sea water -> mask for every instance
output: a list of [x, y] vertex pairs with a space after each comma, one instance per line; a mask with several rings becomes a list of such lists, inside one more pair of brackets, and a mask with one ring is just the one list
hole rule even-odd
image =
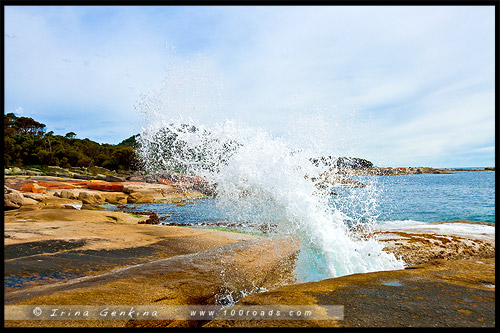
[[[462, 220], [495, 223], [495, 171], [461, 171], [450, 174], [429, 174], [381, 176], [350, 177], [360, 181], [369, 181], [379, 188], [374, 201], [374, 207], [371, 216], [375, 216], [375, 226], [388, 223], [394, 225], [408, 221], [420, 222], [424, 223], [454, 221]], [[173, 203], [128, 205], [131, 210], [155, 212], [163, 219], [162, 223], [169, 225], [180, 224], [201, 227], [216, 227], [255, 232], [261, 232], [262, 228], [240, 218], [236, 221], [223, 209], [217, 205], [217, 200], [212, 198], [191, 200], [181, 204]], [[338, 195], [342, 193], [352, 196], [361, 195], [366, 191], [361, 188], [352, 187], [331, 189], [334, 194], [330, 197], [331, 202], [340, 201]], [[360, 215], [366, 207], [350, 205], [343, 208], [346, 214], [355, 215]], [[334, 207], [339, 208], [339, 204]]]
[[379, 219], [383, 220], [404, 220], [409, 219], [426, 222], [465, 220], [490, 222], [495, 223], [495, 171], [459, 171], [451, 174], [427, 174], [390, 177], [382, 176], [380, 182], [384, 189], [384, 196], [380, 198], [380, 205], [384, 208]]
[[[411, 220], [425, 222], [435, 222], [461, 220], [495, 222], [495, 171], [457, 171], [450, 174], [426, 174], [383, 176], [372, 176], [380, 189], [380, 194], [377, 199], [379, 214], [377, 218], [380, 221], [398, 221]], [[361, 181], [369, 177], [352, 177]], [[349, 189], [353, 192], [357, 189]]]

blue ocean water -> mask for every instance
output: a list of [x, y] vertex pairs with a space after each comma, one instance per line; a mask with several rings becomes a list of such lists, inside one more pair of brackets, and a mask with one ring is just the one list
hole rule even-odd
[[[364, 198], [368, 195], [365, 188], [339, 188], [331, 189], [338, 195], [332, 196], [332, 204], [349, 196], [359, 198], [362, 203], [369, 199], [375, 203], [369, 216], [376, 216], [376, 220], [381, 222], [386, 221], [410, 220], [424, 222], [435, 222], [461, 220], [495, 222], [495, 171], [464, 171], [451, 174], [427, 174], [405, 175], [350, 177], [363, 182], [371, 183], [377, 188], [375, 197]], [[173, 203], [161, 203], [128, 205], [128, 210], [156, 212], [163, 219], [165, 224], [214, 225], [232, 227], [237, 227], [228, 215], [218, 207], [215, 199], [199, 199], [190, 201], [181, 205]], [[348, 216], [362, 216], [366, 205], [343, 205], [344, 213]], [[240, 225], [252, 221], [239, 221]], [[115, 210], [116, 206], [109, 209]]]
[[[434, 222], [460, 220], [495, 222], [495, 171], [460, 171], [449, 174], [427, 174], [379, 176], [375, 179], [376, 185], [380, 190], [377, 200], [379, 215], [377, 219], [380, 221], [411, 220], [425, 222]], [[362, 177], [356, 178], [363, 181]]]

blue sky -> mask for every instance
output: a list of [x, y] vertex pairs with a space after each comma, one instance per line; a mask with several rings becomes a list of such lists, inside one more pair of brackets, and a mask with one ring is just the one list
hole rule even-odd
[[381, 166], [494, 166], [495, 143], [494, 6], [332, 6], [318, 7], [172, 6], [158, 7], [110, 6], [5, 6], [5, 113], [12, 112], [19, 116], [28, 116], [44, 123], [58, 135], [73, 131], [80, 138], [88, 138], [103, 143], [117, 143], [139, 132], [144, 124], [144, 115], [136, 108], [142, 96], [158, 92], [170, 103], [166, 113], [181, 112], [207, 122], [235, 119], [253, 126], [265, 127], [276, 136], [284, 135], [284, 123], [296, 122], [318, 124], [327, 129], [316, 140], [323, 141], [326, 153], [366, 158]]

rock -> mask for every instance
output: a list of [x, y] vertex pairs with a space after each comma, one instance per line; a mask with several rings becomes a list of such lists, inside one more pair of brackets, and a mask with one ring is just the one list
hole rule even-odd
[[[380, 227], [379, 230], [374, 232], [374, 236], [384, 245], [384, 251], [393, 253], [397, 257], [403, 259], [407, 264], [412, 265], [422, 264], [435, 259], [459, 260], [466, 259], [495, 258], [495, 254], [494, 223], [471, 221], [450, 221], [448, 222], [437, 222], [405, 228], [386, 228]], [[466, 224], [477, 225], [478, 228], [483, 227], [483, 232], [473, 235], [461, 234], [458, 230], [454, 231], [455, 234], [445, 231], [448, 229], [440, 229], [440, 226], [446, 226], [452, 224]], [[492, 229], [488, 233], [486, 229]]]
[[106, 202], [103, 198], [98, 192], [94, 191], [81, 191], [78, 196], [78, 200], [82, 201], [83, 204], [103, 204]]
[[27, 192], [38, 193], [42, 193], [46, 191], [46, 187], [41, 186], [36, 183], [27, 183], [19, 190], [22, 192]]
[[4, 206], [6, 210], [13, 209], [22, 209], [26, 210], [39, 209], [44, 205], [40, 203], [39, 197], [45, 194], [33, 193], [30, 192], [22, 193], [19, 191], [13, 189], [6, 186], [4, 186]]
[[137, 191], [129, 194], [127, 198], [127, 203], [153, 203], [157, 197], [158, 197], [157, 192], [145, 191]]
[[24, 199], [23, 195], [19, 192], [6, 186], [4, 186], [4, 205], [5, 209], [15, 209], [19, 208], [23, 205], [23, 201]]
[[73, 191], [67, 190], [62, 190], [58, 195], [54, 194], [55, 195], [61, 198], [70, 199], [76, 199], [79, 197]]
[[[140, 224], [147, 224], [156, 225], [160, 224], [161, 221], [157, 214], [153, 212], [154, 213], [148, 213], [147, 215], [149, 216], [147, 220], [137, 222]], [[145, 213], [140, 213], [143, 214]]]
[[52, 172], [48, 171], [47, 173], [46, 171], [46, 175], [55, 177], [60, 178], [73, 178], [74, 174], [75, 173], [63, 172]]
[[36, 169], [27, 169], [23, 172], [27, 175], [32, 176], [41, 176], [42, 174], [42, 172], [40, 170]]
[[208, 197], [204, 194], [198, 191], [194, 190], [186, 190], [184, 191], [179, 191], [167, 193], [164, 194], [163, 198], [159, 199], [157, 199], [158, 202], [175, 203], [181, 203], [186, 200], [197, 199], [205, 198]]
[[130, 176], [126, 178], [127, 181], [134, 182], [140, 182], [144, 181], [144, 177], [138, 176]]
[[[137, 222], [147, 218], [119, 212], [47, 209], [27, 212], [11, 211], [6, 213], [5, 252], [9, 262], [4, 265], [5, 280], [21, 285], [16, 288], [6, 281], [7, 293], [29, 298], [35, 296], [31, 287], [44, 285], [37, 290], [42, 292], [46, 287], [50, 289], [45, 295], [49, 297], [58, 284], [56, 280], [63, 281], [85, 275], [81, 287], [85, 287], [91, 277], [116, 268], [121, 268], [109, 275], [119, 285], [128, 280], [126, 276], [122, 282], [115, 273], [132, 267], [134, 272], [125, 275], [131, 278], [129, 288], [124, 286], [114, 289], [113, 295], [106, 295], [106, 292], [98, 292], [87, 299], [77, 297], [74, 304], [100, 304], [92, 301], [93, 297], [115, 298], [118, 303], [125, 300], [120, 296], [121, 292], [137, 294], [124, 304], [140, 304], [135, 302], [142, 302], [141, 297], [156, 297], [157, 292], [165, 292], [160, 298], [171, 293], [180, 294], [184, 298], [192, 298], [198, 291], [190, 289], [192, 281], [196, 284], [214, 284], [221, 271], [215, 269], [222, 267], [221, 259], [225, 259], [228, 269], [236, 259], [230, 259], [230, 253], [239, 252], [250, 254], [244, 247], [226, 249], [233, 252], [222, 255], [227, 250], [216, 251], [191, 259], [190, 254], [200, 252], [243, 241], [260, 239], [255, 236], [214, 230], [146, 225], [138, 225]], [[159, 287], [156, 293], [148, 294], [150, 288], [143, 284], [147, 277], [142, 275], [154, 274], [158, 273], [158, 283], [152, 280], [151, 291]], [[170, 258], [174, 256], [179, 256], [173, 263], [146, 264], [143, 268], [134, 265]], [[57, 248], [69, 242], [79, 246], [72, 251], [70, 247], [59, 253]], [[184, 277], [181, 290], [176, 290], [177, 277]], [[92, 283], [96, 286], [107, 282], [98, 278]], [[274, 246], [270, 241], [266, 241], [268, 251]], [[54, 275], [52, 279], [43, 278], [48, 274]], [[275, 246], [281, 248], [283, 244], [278, 241]], [[166, 288], [162, 285], [168, 282], [171, 286]], [[254, 265], [263, 261], [254, 259]], [[201, 278], [201, 282], [194, 282], [197, 277]], [[219, 292], [216, 284], [213, 292]], [[61, 271], [69, 274], [59, 275]], [[50, 302], [45, 304], [63, 304]], [[210, 268], [214, 261], [216, 266]], [[231, 274], [239, 274], [237, 270]], [[214, 296], [208, 293], [206, 297]]]
[[81, 201], [75, 199], [71, 199], [61, 198], [55, 195], [56, 192], [47, 192], [43, 193], [24, 193], [24, 197], [32, 201], [25, 204], [29, 204], [34, 205], [36, 201], [36, 207], [28, 207], [31, 209], [35, 208], [36, 209], [57, 209], [66, 208], [63, 206], [68, 205], [81, 204]]
[[123, 182], [127, 180], [124, 178], [111, 175], [106, 175], [105, 177], [105, 181], [110, 182]]
[[318, 178], [312, 178], [318, 188], [326, 188], [331, 187], [344, 186], [352, 188], [353, 187], [363, 187], [367, 186], [363, 183], [343, 176], [338, 174], [330, 172], [326, 172], [321, 174]]
[[357, 274], [314, 282], [281, 287], [269, 292], [254, 294], [243, 298], [236, 306], [227, 308], [226, 311], [237, 310], [239, 306], [279, 304], [286, 305], [310, 305], [317, 304], [344, 306], [343, 320], [330, 321], [286, 320], [243, 321], [233, 320], [220, 321], [216, 319], [208, 323], [203, 327], [256, 327], [279, 326], [312, 327], [316, 326], [331, 327], [483, 327], [495, 327], [495, 270], [494, 259], [485, 259], [480, 261], [475, 260], [469, 261], [436, 261], [402, 270]]
[[163, 198], [163, 194], [160, 188], [156, 186], [147, 184], [146, 183], [142, 184], [137, 184], [126, 184], [123, 189], [123, 192], [128, 194], [127, 203], [153, 203], [157, 199]]
[[13, 168], [9, 168], [5, 169], [5, 175], [17, 175], [22, 173], [22, 170], [20, 168], [16, 167], [11, 167]]
[[[296, 252], [296, 244], [288, 238], [262, 239], [244, 241], [191, 254], [179, 255], [173, 257], [120, 268], [107, 272], [28, 289], [22, 291], [5, 294], [4, 305], [23, 304], [93, 305], [97, 304], [116, 305], [127, 305], [148, 304], [157, 306], [168, 305], [212, 304], [219, 300], [232, 295], [238, 298], [249, 293], [273, 288], [293, 280], [291, 273]], [[138, 322], [125, 320], [116, 322], [103, 320], [84, 324], [104, 326], [114, 325], [123, 326], [132, 326], [148, 324], [147, 322]], [[50, 320], [39, 323], [35, 322], [7, 323], [11, 326], [22, 325], [59, 326], [61, 321]], [[77, 321], [65, 321], [64, 325], [75, 326], [82, 325]], [[171, 321], [163, 321], [162, 325], [177, 324]], [[190, 239], [193, 245], [203, 240]], [[156, 228], [154, 226], [139, 226], [144, 227]]]
[[89, 183], [86, 188], [102, 191], [117, 191], [122, 192], [124, 189], [124, 185], [121, 183], [116, 183], [118, 182], [113, 183], [103, 182], [92, 182], [94, 183]]
[[[6, 178], [6, 185], [11, 188], [22, 191], [25, 195], [40, 194], [44, 193], [67, 200], [78, 200], [82, 203], [91, 204], [103, 204], [106, 202], [113, 204], [140, 203], [152, 203], [163, 199], [175, 201], [206, 197], [203, 194], [195, 190], [184, 190], [174, 186], [162, 184], [141, 182], [111, 182], [90, 180], [88, 181], [82, 181], [45, 176], [38, 176], [30, 177], [18, 176], [16, 177], [10, 176]], [[30, 197], [35, 200], [42, 201], [37, 197]], [[72, 204], [69, 201], [64, 203]], [[118, 178], [113, 178], [113, 180], [118, 180]]]
[[110, 203], [111, 204], [126, 204], [128, 201], [128, 195], [122, 192], [102, 192], [100, 194], [106, 202]]
[[83, 210], [105, 210], [107, 209], [97, 204], [83, 204], [81, 208]]
[[28, 197], [24, 197], [23, 199], [23, 203], [21, 209], [26, 210], [34, 210], [41, 209], [43, 206], [44, 205], [40, 202], [34, 199]]

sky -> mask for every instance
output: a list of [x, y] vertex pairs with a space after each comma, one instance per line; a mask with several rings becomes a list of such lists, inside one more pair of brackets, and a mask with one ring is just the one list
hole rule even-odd
[[116, 144], [140, 131], [148, 121], [144, 108], [152, 107], [151, 100], [162, 99], [165, 114], [183, 113], [206, 122], [217, 122], [230, 118], [252, 126], [267, 128], [276, 137], [286, 136], [290, 128], [308, 127], [327, 154], [365, 158], [380, 166], [416, 166], [451, 167], [494, 166], [495, 144], [495, 71], [494, 6], [137, 6], [4, 6], [4, 112], [34, 118], [56, 134], [76, 133], [78, 138], [88, 138], [97, 142]]

